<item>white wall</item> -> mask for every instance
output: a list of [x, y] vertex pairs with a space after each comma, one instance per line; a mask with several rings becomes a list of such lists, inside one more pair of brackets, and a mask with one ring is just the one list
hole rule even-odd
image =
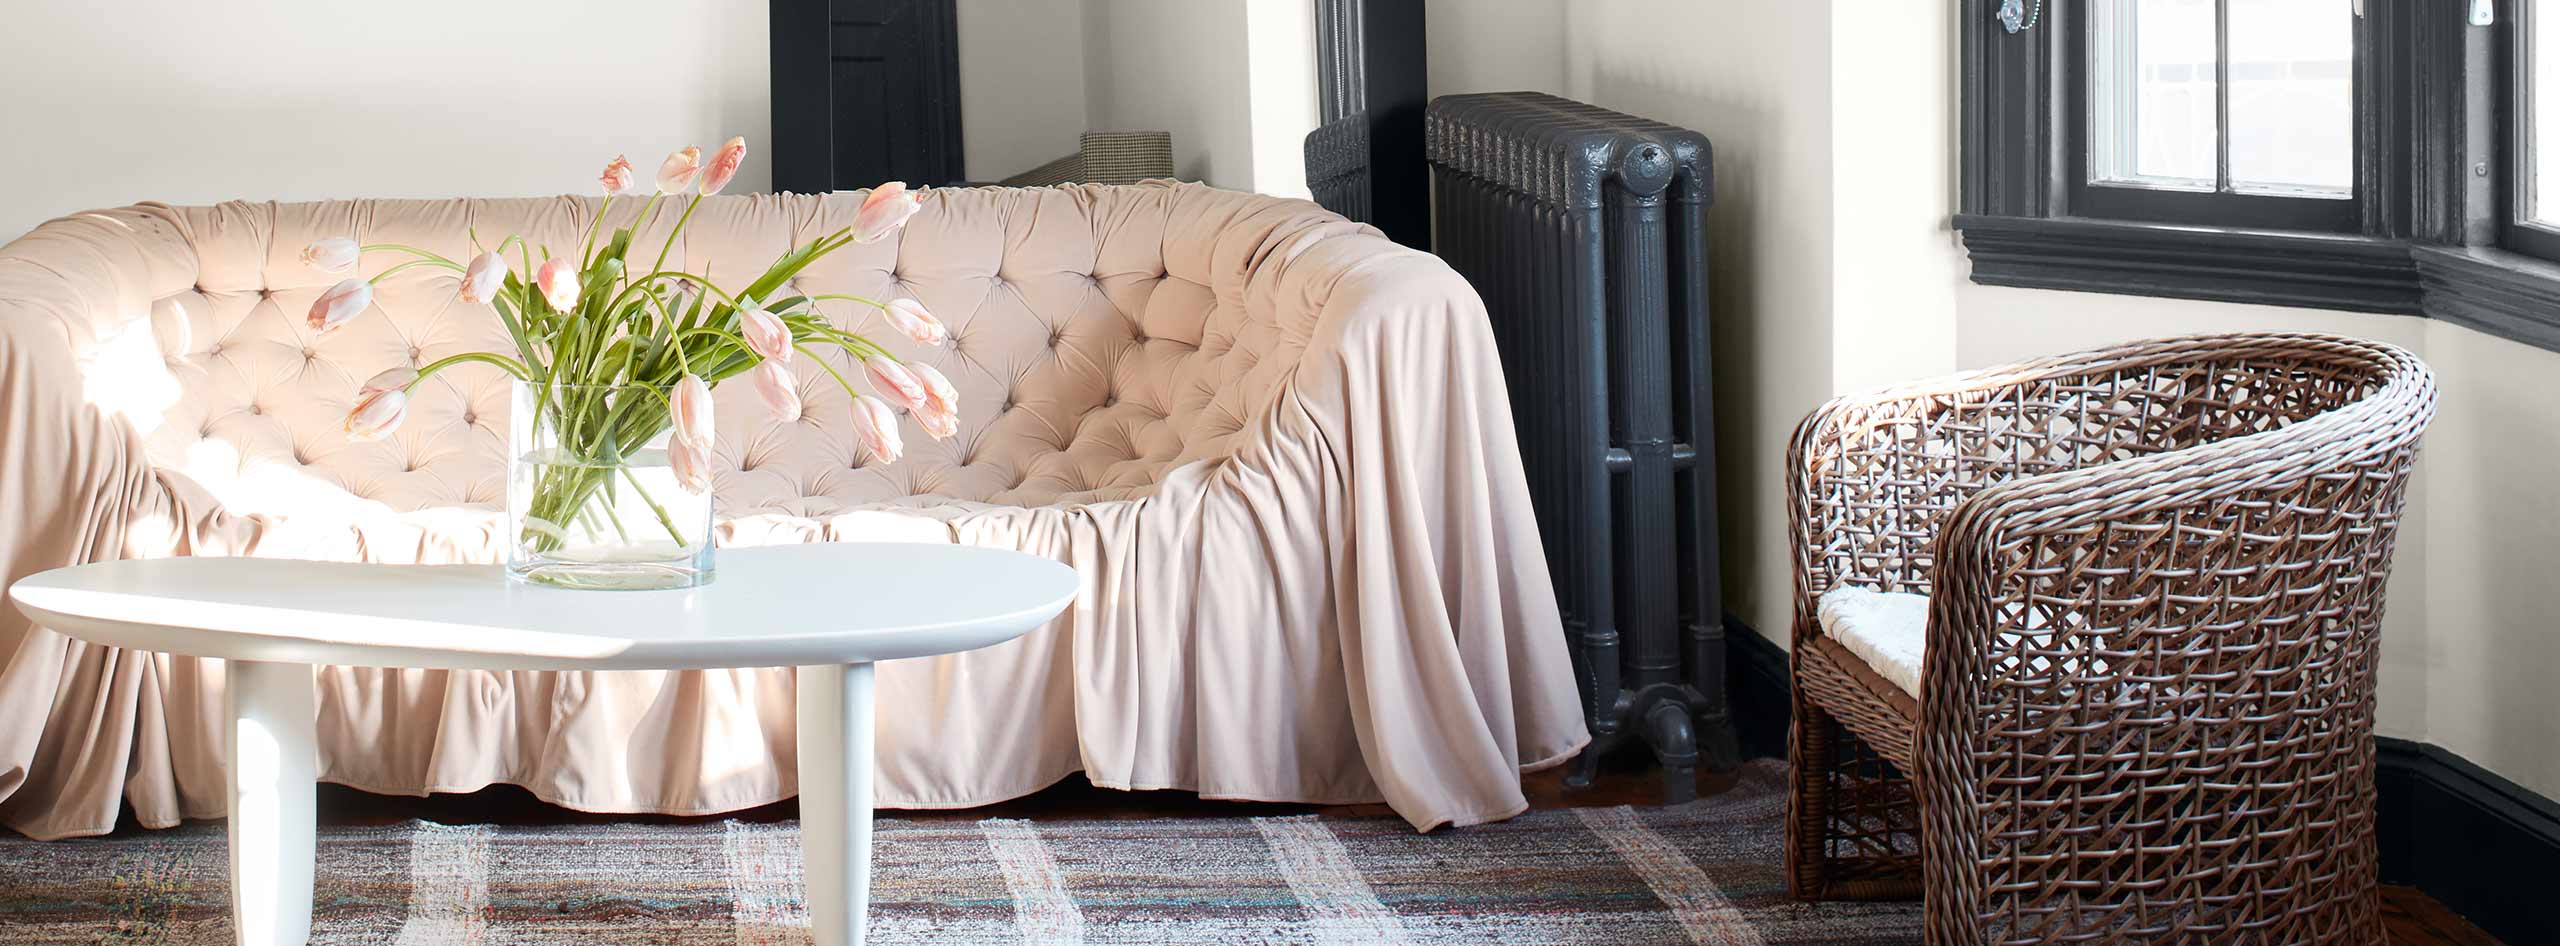
[[[536, 195], [592, 191], [603, 164], [618, 152], [647, 168], [684, 143], [713, 148], [732, 134], [769, 141], [766, 4], [733, 0], [636, 0], [526, 3], [515, 0], [448, 0], [432, 7], [323, 0], [262, 0], [252, 4], [191, 0], [121, 0], [105, 4], [13, 4], [0, 39], [0, 123], [8, 144], [0, 155], [0, 242], [60, 214], [145, 200], [198, 203], [229, 199]], [[734, 190], [763, 190], [771, 179], [765, 154], [753, 148]]]
[[1249, 186], [1254, 139], [1249, 112], [1248, 65], [1245, 0], [1089, 0], [1085, 33], [1089, 124], [1094, 130], [1166, 130], [1172, 133], [1177, 177], [1238, 187]]
[[1307, 196], [1301, 143], [1317, 124], [1313, 6], [1299, 0], [1086, 0], [1085, 51], [1088, 126], [1098, 130], [1163, 130], [1171, 132], [1177, 178], [1284, 196]]
[[1079, 135], [1087, 129], [1086, 0], [959, 0], [960, 58], [966, 174], [971, 181], [997, 181], [1077, 151]]

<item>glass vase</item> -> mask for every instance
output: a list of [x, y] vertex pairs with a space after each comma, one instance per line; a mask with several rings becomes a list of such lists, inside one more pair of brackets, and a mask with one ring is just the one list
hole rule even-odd
[[549, 384], [514, 380], [507, 501], [507, 572], [512, 580], [577, 589], [638, 590], [701, 586], [714, 578], [713, 503], [706, 483], [699, 492], [687, 488], [670, 464], [668, 446], [671, 434], [667, 394], [652, 387]]

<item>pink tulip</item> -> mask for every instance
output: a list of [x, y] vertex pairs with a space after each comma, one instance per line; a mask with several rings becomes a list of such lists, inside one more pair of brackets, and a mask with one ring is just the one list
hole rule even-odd
[[746, 143], [743, 137], [733, 137], [715, 153], [702, 178], [700, 190], [704, 196], [716, 194], [728, 184], [740, 169], [746, 149]]
[[957, 434], [958, 396], [955, 388], [945, 376], [932, 366], [916, 362], [909, 362], [905, 366], [923, 386], [926, 395], [924, 404], [913, 412], [921, 428], [937, 439], [947, 440]]
[[667, 450], [670, 469], [679, 486], [689, 493], [702, 494], [709, 489], [711, 477], [711, 461], [709, 449], [679, 440], [670, 443]]
[[625, 195], [631, 193], [635, 182], [634, 168], [626, 156], [618, 155], [607, 166], [600, 176], [600, 182], [606, 195]]
[[753, 305], [750, 300], [742, 299], [740, 313], [741, 333], [749, 349], [765, 359], [788, 363], [793, 355], [792, 336], [790, 329], [780, 317]]
[[460, 301], [470, 304], [487, 304], [495, 298], [510, 270], [501, 255], [495, 251], [488, 251], [474, 258], [467, 268], [458, 291]]
[[918, 301], [913, 299], [897, 299], [883, 307], [883, 314], [892, 327], [923, 345], [941, 346], [949, 337], [947, 328]]
[[922, 382], [904, 365], [884, 355], [875, 355], [865, 359], [865, 367], [874, 389], [895, 403], [911, 410], [920, 409], [925, 402], [926, 394]]
[[880, 463], [894, 463], [901, 457], [903, 448], [897, 425], [897, 419], [892, 407], [879, 399], [866, 395], [854, 397], [852, 408], [855, 431], [859, 440]]
[[872, 243], [884, 238], [904, 225], [922, 207], [923, 197], [922, 193], [909, 191], [904, 182], [892, 181], [873, 188], [859, 208], [854, 226], [856, 243]]
[[697, 375], [685, 374], [670, 392], [674, 439], [704, 451], [710, 450], [714, 440], [714, 413], [711, 387]]
[[401, 366], [382, 371], [365, 382], [359, 390], [357, 397], [362, 400], [376, 394], [392, 391], [404, 391], [418, 380], [419, 374], [413, 367]]
[[779, 418], [787, 421], [797, 419], [801, 411], [801, 403], [792, 374], [780, 361], [766, 360], [759, 363], [750, 373], [751, 388], [759, 399]]
[[689, 187], [702, 167], [702, 156], [699, 147], [689, 146], [669, 155], [658, 170], [656, 181], [659, 192], [663, 194], [681, 193]]
[[305, 264], [319, 271], [334, 274], [347, 272], [355, 267], [362, 251], [358, 243], [351, 238], [337, 237], [315, 241], [305, 248], [301, 255]]
[[403, 391], [389, 390], [375, 393], [361, 399], [345, 418], [344, 431], [351, 441], [376, 441], [388, 435], [404, 422], [408, 397]]
[[544, 262], [537, 268], [536, 285], [550, 307], [562, 314], [573, 310], [582, 291], [577, 276], [568, 259], [555, 257]]
[[341, 281], [316, 299], [308, 315], [308, 325], [322, 336], [331, 333], [371, 305], [373, 296], [373, 286], [366, 279], [350, 278]]

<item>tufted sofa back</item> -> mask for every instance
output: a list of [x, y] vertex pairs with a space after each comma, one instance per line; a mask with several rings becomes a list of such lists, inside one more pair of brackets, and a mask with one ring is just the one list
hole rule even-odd
[[[952, 327], [951, 344], [928, 352], [888, 331], [869, 307], [830, 301], [821, 307], [841, 325], [945, 371], [964, 397], [959, 437], [939, 443], [906, 424], [907, 459], [875, 464], [851, 434], [847, 395], [811, 357], [794, 361], [806, 411], [795, 421], [770, 418], [738, 383], [718, 390], [715, 487], [723, 515], [821, 516], [866, 503], [958, 500], [1025, 506], [1144, 497], [1175, 466], [1223, 457], [1296, 363], [1318, 314], [1309, 301], [1284, 297], [1274, 272], [1316, 240], [1375, 233], [1304, 202], [1155, 182], [1147, 185], [929, 190], [925, 209], [894, 239], [837, 251], [797, 276], [789, 291], [919, 299]], [[315, 338], [302, 319], [315, 297], [338, 278], [303, 266], [299, 250], [322, 236], [411, 245], [459, 259], [510, 234], [572, 254], [600, 205], [596, 198], [144, 205], [56, 220], [0, 252], [49, 270], [88, 269], [75, 284], [106, 287], [99, 296], [43, 306], [67, 321], [90, 401], [123, 417], [141, 434], [153, 464], [197, 480], [236, 513], [407, 512], [454, 507], [494, 509], [503, 501], [508, 389], [499, 371], [467, 364], [421, 385], [402, 429], [381, 442], [348, 442], [339, 427], [355, 387], [376, 372], [470, 350], [508, 351], [505, 333], [491, 309], [456, 302], [453, 272], [415, 267], [381, 281], [375, 308], [327, 338]], [[743, 286], [785, 249], [849, 224], [862, 194], [719, 196], [705, 201], [667, 257], [727, 287]], [[677, 214], [668, 206], [640, 229], [634, 256], [654, 257]], [[373, 276], [402, 258], [382, 252], [365, 257], [360, 274]], [[616, 205], [611, 225], [627, 225], [636, 205]], [[834, 366], [861, 385], [855, 368], [829, 349]]]

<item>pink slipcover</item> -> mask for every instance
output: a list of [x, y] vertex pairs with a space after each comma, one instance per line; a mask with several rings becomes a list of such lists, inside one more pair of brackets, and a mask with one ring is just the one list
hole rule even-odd
[[[718, 391], [717, 489], [724, 546], [859, 539], [966, 543], [1020, 549], [1074, 564], [1086, 585], [1075, 608], [1022, 640], [975, 653], [884, 665], [879, 676], [879, 801], [893, 807], [965, 807], [1027, 793], [1079, 770], [1106, 787], [1193, 789], [1207, 796], [1309, 802], [1387, 801], [1420, 828], [1503, 818], [1524, 809], [1518, 773], [1563, 760], [1587, 740], [1523, 481], [1500, 371], [1478, 297], [1441, 262], [1305, 203], [1186, 185], [938, 190], [899, 238], [835, 253], [793, 280], [792, 292], [917, 297], [954, 328], [948, 347], [900, 351], [943, 368], [965, 397], [961, 436], [938, 443], [907, 424], [908, 459], [879, 466], [854, 444], [845, 394], [809, 357], [797, 360], [805, 416], [779, 422], [735, 384]], [[487, 309], [455, 302], [453, 273], [412, 268], [381, 283], [376, 308], [324, 340], [301, 317], [334, 277], [303, 266], [299, 248], [325, 235], [421, 246], [455, 257], [510, 232], [568, 253], [599, 208], [596, 199], [550, 199], [142, 205], [55, 220], [0, 251], [0, 577], [118, 556], [264, 555], [394, 562], [493, 561], [502, 501], [506, 387], [497, 372], [470, 365], [429, 382], [393, 438], [354, 444], [338, 432], [350, 393], [376, 371], [468, 350], [504, 350], [502, 328]], [[489, 673], [323, 667], [318, 674], [322, 778], [376, 792], [467, 791], [502, 781], [581, 810], [708, 814], [794, 795], [793, 681], [789, 672]], [[150, 827], [221, 814], [218, 663], [88, 645], [30, 625], [13, 607], [0, 615], [0, 820], [40, 839], [106, 832], [124, 799]], [[784, 248], [849, 223], [861, 194], [716, 197], [704, 203], [670, 258], [740, 286]], [[841, 323], [888, 341], [875, 313], [828, 302]], [[809, 588], [808, 608], [860, 608], [864, 602]], [[667, 206], [636, 244], [654, 250], [676, 216]], [[399, 260], [368, 254], [367, 276]]]

